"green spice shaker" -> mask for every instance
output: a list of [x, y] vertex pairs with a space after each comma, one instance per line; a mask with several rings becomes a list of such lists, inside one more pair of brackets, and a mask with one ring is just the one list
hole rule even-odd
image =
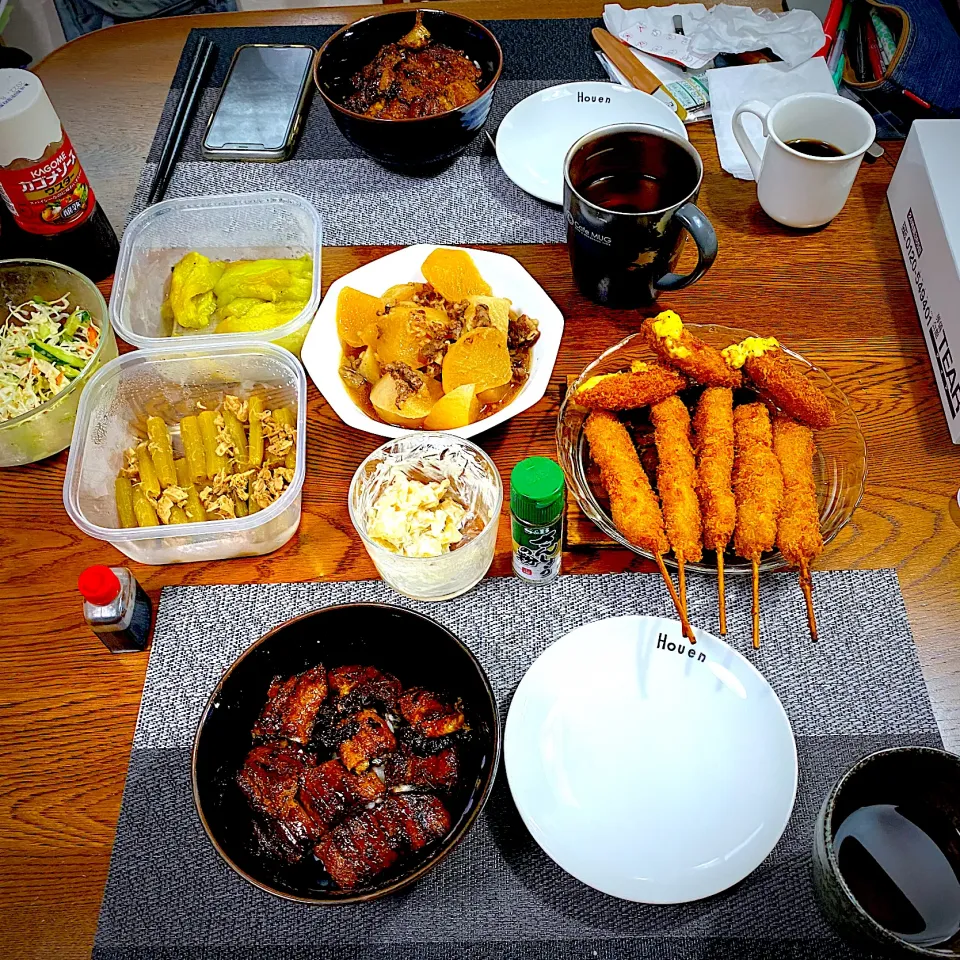
[[516, 575], [530, 582], [545, 583], [554, 579], [560, 572], [565, 495], [564, 473], [554, 460], [544, 457], [530, 457], [519, 462], [512, 471], [510, 485], [513, 555], [513, 569]]

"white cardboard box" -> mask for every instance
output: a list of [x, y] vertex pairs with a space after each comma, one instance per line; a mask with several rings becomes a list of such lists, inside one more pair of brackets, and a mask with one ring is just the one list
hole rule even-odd
[[960, 444], [960, 254], [960, 120], [916, 120], [911, 128], [888, 190], [888, 200], [952, 439], [955, 444]]

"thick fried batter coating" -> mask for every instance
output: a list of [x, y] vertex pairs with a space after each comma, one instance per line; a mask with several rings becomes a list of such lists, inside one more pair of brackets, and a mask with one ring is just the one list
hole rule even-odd
[[630, 410], [657, 403], [675, 394], [687, 385], [686, 378], [673, 369], [657, 363], [644, 363], [639, 361], [631, 365], [631, 372], [610, 374], [591, 378], [584, 383], [576, 393], [576, 402], [587, 409]]
[[690, 436], [690, 417], [686, 407], [678, 397], [672, 396], [651, 407], [651, 419], [655, 428], [655, 438], [658, 454], [658, 489], [661, 500], [668, 538], [678, 561], [696, 562], [702, 558], [701, 518], [699, 502], [696, 491], [697, 475], [695, 459]]
[[820, 389], [801, 373], [786, 354], [778, 348], [746, 359], [744, 369], [750, 380], [781, 409], [789, 416], [802, 424], [817, 429], [828, 427], [836, 423], [835, 414], [827, 398]]
[[616, 527], [631, 542], [655, 555], [665, 554], [669, 548], [659, 503], [642, 468], [634, 445], [625, 427], [613, 414], [606, 411], [594, 411], [588, 418], [584, 428], [590, 447], [592, 457], [600, 469], [602, 482], [609, 495], [612, 518]]
[[721, 552], [726, 548], [734, 531], [736, 520], [736, 505], [732, 487], [732, 473], [734, 457], [733, 399], [731, 388], [709, 387], [701, 394], [693, 420], [694, 443], [697, 460], [697, 491], [701, 509], [704, 547]]
[[782, 470], [784, 490], [777, 535], [777, 545], [784, 557], [791, 565], [799, 568], [808, 567], [822, 553], [823, 547], [816, 493], [816, 485], [812, 468], [815, 446], [811, 430], [780, 413], [773, 423], [773, 447]]
[[732, 480], [737, 513], [734, 537], [734, 547], [738, 555], [746, 559], [759, 561], [762, 553], [772, 549], [776, 540], [777, 524], [783, 498], [784, 483], [779, 462], [773, 450], [770, 417], [767, 407], [760, 402], [737, 406], [733, 411], [735, 452]]
[[742, 384], [742, 376], [739, 370], [733, 368], [728, 364], [719, 351], [691, 333], [683, 325], [678, 315], [669, 310], [644, 321], [643, 330], [646, 341], [663, 361], [704, 386], [716, 386], [737, 387]]

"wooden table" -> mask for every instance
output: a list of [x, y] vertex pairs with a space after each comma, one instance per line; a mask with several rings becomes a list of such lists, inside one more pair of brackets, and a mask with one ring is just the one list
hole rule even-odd
[[[709, 124], [690, 129], [707, 168], [700, 202], [719, 234], [720, 258], [704, 282], [664, 300], [691, 320], [724, 322], [773, 334], [824, 367], [849, 395], [867, 438], [869, 466], [866, 494], [853, 520], [824, 554], [820, 567], [897, 567], [912, 627], [945, 742], [960, 750], [960, 646], [953, 639], [960, 616], [960, 530], [950, 508], [960, 480], [958, 453], [951, 446], [885, 198], [897, 150], [861, 170], [846, 208], [832, 224], [819, 232], [793, 233], [774, 224], [757, 207], [754, 186], [722, 173]], [[61, 497], [66, 453], [39, 464], [3, 472], [0, 507], [0, 950], [5, 956], [61, 958], [89, 955], [108, 866], [147, 656], [111, 656], [84, 626], [75, 582], [84, 565], [126, 562], [114, 549], [79, 533], [64, 513]], [[361, 15], [357, 8], [155, 20], [107, 30], [71, 43], [47, 59], [38, 69], [110, 217], [122, 226], [187, 32], [193, 26], [263, 23], [339, 23]], [[222, 563], [132, 568], [155, 600], [168, 584], [366, 578], [376, 575], [347, 519], [346, 489], [353, 470], [378, 441], [343, 426], [311, 385], [308, 471], [300, 532], [272, 556]], [[567, 332], [549, 392], [534, 408], [481, 438], [505, 477], [518, 460], [530, 454], [551, 455], [561, 385], [604, 348], [637, 328], [637, 314], [602, 309], [581, 298], [572, 285], [565, 250], [559, 246], [507, 247], [548, 291], [567, 316]], [[482, 3], [454, 0], [444, 6], [490, 17], [579, 16], [601, 12], [601, 0], [494, 0]], [[566, 573], [638, 569], [638, 559], [617, 549], [567, 554]], [[350, 269], [388, 252], [387, 247], [324, 250], [323, 287]], [[493, 575], [509, 574], [509, 537], [502, 522]], [[824, 637], [822, 643], [857, 643], [856, 637]]]

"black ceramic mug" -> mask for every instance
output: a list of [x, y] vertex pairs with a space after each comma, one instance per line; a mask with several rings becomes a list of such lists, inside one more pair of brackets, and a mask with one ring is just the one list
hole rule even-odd
[[881, 945], [887, 954], [907, 958], [960, 958], [960, 757], [931, 747], [907, 746], [882, 750], [861, 759], [842, 775], [823, 802], [814, 831], [813, 868], [814, 891], [821, 909], [840, 932], [863, 947]]
[[[712, 264], [718, 251], [714, 228], [695, 203], [702, 183], [703, 165], [699, 154], [682, 136], [648, 124], [615, 124], [592, 131], [576, 142], [567, 153], [564, 166], [564, 207], [573, 277], [582, 293], [597, 303], [613, 307], [634, 307], [652, 304], [660, 291], [678, 290], [698, 280]], [[698, 262], [690, 274], [680, 275], [674, 272], [687, 232], [693, 237], [698, 249]]]

